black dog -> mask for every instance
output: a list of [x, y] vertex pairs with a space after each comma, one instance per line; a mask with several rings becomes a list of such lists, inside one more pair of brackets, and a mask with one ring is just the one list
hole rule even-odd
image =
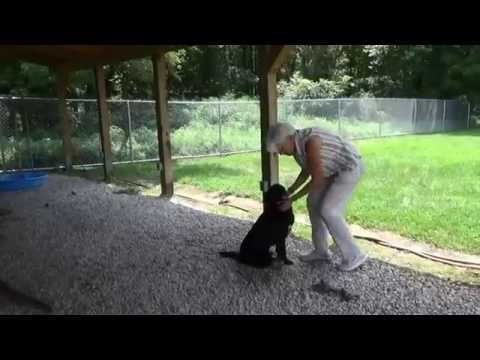
[[286, 211], [282, 212], [278, 209], [278, 203], [288, 198], [288, 194], [283, 186], [277, 184], [270, 187], [266, 194], [265, 203], [265, 210], [253, 226], [243, 241], [240, 248], [240, 252], [219, 252], [222, 257], [232, 258], [242, 263], [259, 268], [265, 268], [271, 265], [273, 261], [272, 253], [268, 250], [275, 245], [278, 258], [288, 265], [294, 264], [287, 258], [285, 241], [294, 222], [294, 216], [291, 208]]

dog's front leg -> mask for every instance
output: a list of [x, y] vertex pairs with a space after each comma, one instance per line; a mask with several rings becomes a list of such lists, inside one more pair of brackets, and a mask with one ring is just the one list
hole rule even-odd
[[276, 248], [277, 256], [287, 265], [292, 265], [293, 263], [292, 261], [287, 258], [286, 251], [286, 247], [285, 240], [281, 240], [276, 244]]

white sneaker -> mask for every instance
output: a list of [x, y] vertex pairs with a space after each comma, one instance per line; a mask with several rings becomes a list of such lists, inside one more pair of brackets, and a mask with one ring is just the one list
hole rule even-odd
[[348, 271], [352, 271], [356, 269], [362, 265], [368, 258], [368, 256], [364, 254], [361, 254], [352, 260], [347, 262], [343, 262], [339, 265], [340, 270], [348, 272]]
[[299, 256], [299, 259], [304, 262], [322, 261], [327, 262], [331, 262], [331, 254], [329, 250], [326, 254], [319, 253], [319, 252], [315, 250], [310, 253], [311, 254], [303, 255]]

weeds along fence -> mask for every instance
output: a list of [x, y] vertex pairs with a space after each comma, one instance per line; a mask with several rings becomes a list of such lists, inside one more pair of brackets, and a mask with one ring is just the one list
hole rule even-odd
[[[466, 129], [472, 126], [470, 104], [454, 100], [365, 98], [344, 98], [340, 99], [279, 100], [278, 113], [280, 121], [287, 121], [298, 127], [319, 126], [351, 139], [368, 138], [409, 134], [444, 132]], [[169, 101], [168, 108], [172, 142], [172, 153], [175, 158], [202, 156], [212, 156], [249, 151], [258, 151], [260, 147], [260, 110], [258, 101]], [[0, 97], [0, 166], [4, 169], [45, 168], [63, 166], [63, 149], [60, 122], [58, 111], [58, 100], [54, 98]], [[140, 162], [158, 159], [158, 151], [154, 102], [145, 100], [109, 100], [108, 105], [110, 113], [113, 162]], [[72, 118], [73, 128], [72, 139], [74, 150], [73, 157], [74, 165], [85, 165], [98, 164], [102, 162], [97, 103], [95, 99], [70, 99], [67, 103]]]

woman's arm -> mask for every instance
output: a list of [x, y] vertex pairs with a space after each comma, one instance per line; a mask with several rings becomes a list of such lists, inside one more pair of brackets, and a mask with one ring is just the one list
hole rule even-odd
[[322, 149], [322, 144], [319, 138], [314, 137], [309, 140], [306, 144], [307, 166], [307, 172], [311, 175], [311, 179], [301, 190], [291, 197], [292, 201], [296, 201], [304, 196], [308, 193], [311, 192], [314, 197], [316, 193], [322, 194], [326, 181], [323, 171], [321, 156], [320, 156]]
[[294, 202], [303, 197], [308, 193], [311, 186], [313, 180], [310, 180], [304, 187], [290, 198], [292, 202]]
[[294, 183], [289, 187], [287, 191], [289, 195], [294, 194], [298, 189], [298, 188], [306, 182], [309, 176], [308, 172], [306, 170], [302, 169], [300, 173]]
[[311, 180], [299, 191], [283, 204], [281, 206], [281, 210], [287, 210], [291, 205], [291, 203], [303, 197], [309, 192], [314, 198], [321, 195], [326, 184], [326, 180], [322, 168], [321, 154], [322, 146], [320, 139], [314, 137], [308, 141], [306, 145], [307, 165], [307, 173], [311, 176]]
[[307, 169], [312, 178], [309, 189], [312, 194], [317, 193], [322, 193], [327, 182], [323, 171], [321, 154], [322, 152], [322, 143], [319, 137], [312, 137], [306, 144], [307, 165]]

